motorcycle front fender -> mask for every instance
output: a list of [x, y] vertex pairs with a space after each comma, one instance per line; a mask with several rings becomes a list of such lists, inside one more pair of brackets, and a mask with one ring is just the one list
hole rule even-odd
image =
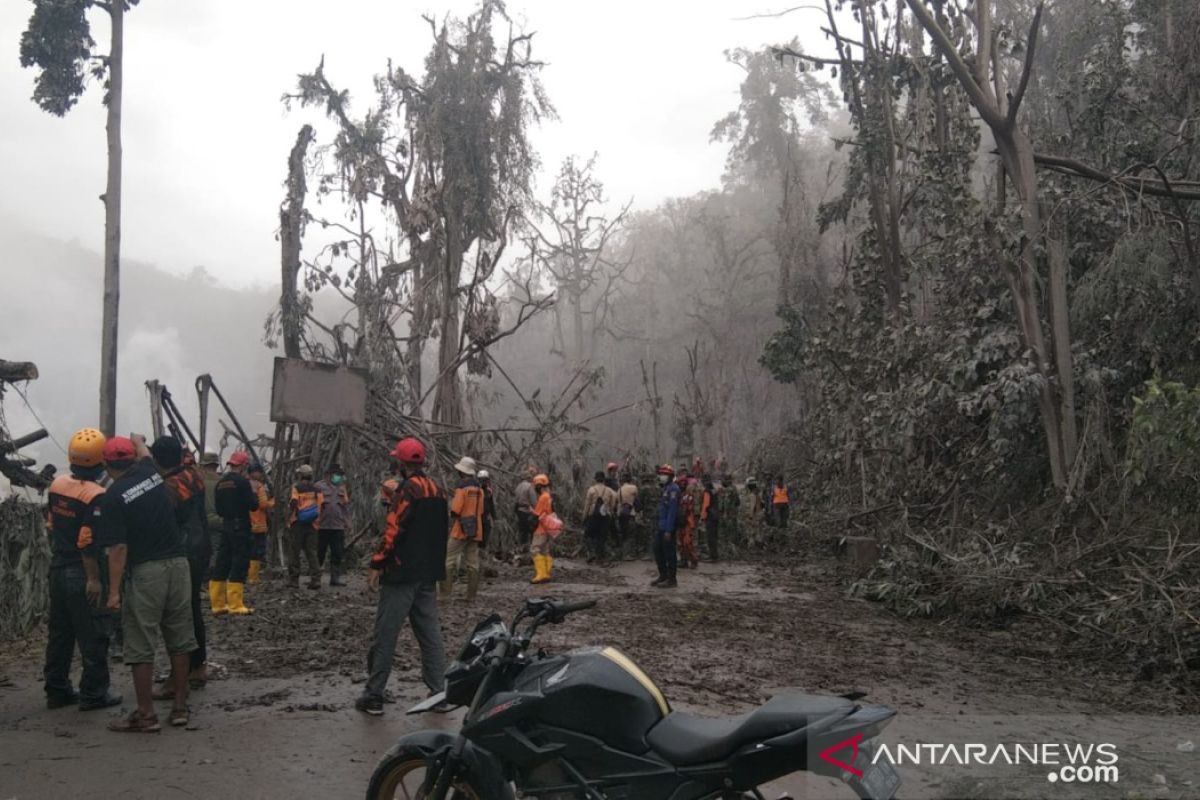
[[[465, 745], [461, 757], [468, 771], [481, 785], [489, 787], [497, 794], [488, 794], [488, 800], [515, 800], [514, 796], [501, 764], [492, 754], [468, 741]], [[432, 730], [423, 730], [403, 736], [389, 750], [382, 759], [386, 760], [397, 755], [404, 750], [416, 749], [423, 753], [427, 759], [432, 760], [447, 755], [459, 736], [448, 732]]]

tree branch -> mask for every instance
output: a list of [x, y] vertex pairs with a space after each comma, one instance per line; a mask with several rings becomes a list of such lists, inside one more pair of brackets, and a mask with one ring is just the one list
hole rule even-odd
[[1026, 47], [1026, 55], [1018, 87], [1010, 102], [1007, 118], [1007, 122], [1009, 126], [1015, 125], [1018, 112], [1029, 83], [1033, 71], [1035, 55], [1044, 3], [1039, 2], [1031, 24]]
[[922, 26], [930, 36], [958, 79], [978, 112], [987, 124], [995, 130], [1003, 131], [1008, 129], [1006, 118], [1002, 116], [977, 81], [975, 75], [966, 63], [949, 37], [930, 13], [921, 0], [906, 0], [908, 6]]

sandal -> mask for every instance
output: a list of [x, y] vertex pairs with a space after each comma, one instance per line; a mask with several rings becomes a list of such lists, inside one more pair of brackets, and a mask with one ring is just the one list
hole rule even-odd
[[162, 730], [156, 715], [143, 716], [136, 708], [128, 717], [115, 720], [109, 724], [108, 729], [114, 732], [143, 733], [156, 733]]
[[186, 706], [182, 708], [173, 708], [169, 717], [169, 724], [174, 727], [184, 727], [188, 725], [190, 721], [190, 709]]

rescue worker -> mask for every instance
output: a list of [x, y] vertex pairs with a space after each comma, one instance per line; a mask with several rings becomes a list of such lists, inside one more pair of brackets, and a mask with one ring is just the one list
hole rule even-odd
[[534, 477], [538, 474], [536, 468], [531, 464], [527, 466], [525, 479], [517, 484], [514, 494], [515, 502], [514, 506], [516, 525], [520, 538], [519, 544], [522, 548], [530, 546], [533, 533], [537, 525], [537, 519], [534, 513], [534, 508], [537, 502], [537, 492], [532, 483]]
[[249, 569], [251, 538], [250, 513], [258, 509], [258, 498], [245, 474], [251, 458], [245, 451], [238, 450], [230, 456], [227, 470], [217, 483], [214, 491], [216, 508], [222, 523], [220, 544], [209, 584], [209, 598], [214, 616], [223, 614], [244, 615], [253, 613], [244, 603], [244, 588]]
[[317, 525], [322, 512], [323, 495], [312, 480], [313, 468], [306, 464], [298, 467], [289, 502], [289, 542], [290, 548], [288, 570], [290, 588], [299, 588], [302, 554], [308, 565], [308, 588], [316, 590], [321, 587], [320, 568], [318, 560], [317, 544], [318, 532]]
[[[197, 647], [190, 655], [189, 688], [202, 688], [207, 682], [206, 659], [206, 634], [200, 590], [211, 556], [211, 549], [207, 524], [205, 486], [201, 476], [195, 469], [184, 464], [182, 446], [178, 439], [171, 436], [160, 436], [149, 448], [164, 480], [174, 513], [176, 525], [185, 542], [191, 584], [190, 599], [193, 629]], [[155, 699], [165, 700], [174, 699], [174, 675], [169, 675], [155, 694]]]
[[584, 531], [590, 553], [586, 562], [603, 565], [607, 563], [607, 549], [606, 544], [616, 512], [617, 494], [608, 484], [608, 480], [604, 472], [595, 472], [594, 483], [586, 492], [583, 504]]
[[659, 476], [656, 471], [644, 474], [641, 479], [641, 485], [639, 493], [640, 510], [650, 512], [650, 518], [646, 525], [648, 537], [642, 538], [640, 527], [635, 529], [639, 539], [635, 544], [635, 551], [643, 558], [654, 559], [654, 549], [658, 531], [657, 524], [657, 508], [663, 487], [659, 482]]
[[531, 541], [531, 551], [535, 573], [531, 580], [531, 584], [540, 584], [548, 582], [552, 579], [553, 560], [551, 546], [553, 537], [546, 518], [554, 512], [553, 500], [550, 490], [550, 480], [546, 474], [537, 474], [532, 479], [531, 484], [538, 495], [533, 508], [533, 514], [537, 520]]
[[496, 511], [494, 491], [491, 485], [490, 476], [487, 470], [479, 470], [477, 476], [480, 486], [484, 493], [483, 527], [484, 531], [481, 546], [482, 551], [486, 553], [490, 541], [496, 518]]
[[[104, 590], [98, 541], [100, 509], [105, 490], [97, 482], [104, 470], [103, 454], [106, 438], [97, 430], [88, 428], [75, 432], [68, 446], [69, 475], [58, 475], [49, 487], [48, 530], [52, 555], [49, 576], [48, 636], [44, 664], [44, 689], [48, 709], [54, 709], [77, 704], [82, 711], [112, 707], [121, 703], [123, 698], [111, 692], [108, 659], [110, 615], [103, 611]], [[80, 652], [81, 670], [78, 694], [71, 685], [70, 670], [76, 646]]]
[[451, 596], [458, 573], [460, 560], [465, 561], [467, 576], [466, 600], [472, 601], [477, 594], [480, 576], [480, 551], [484, 536], [484, 509], [486, 497], [476, 477], [478, 470], [475, 460], [464, 456], [454, 467], [460, 478], [450, 506], [451, 527], [445, 563], [445, 577], [441, 584], [441, 596], [446, 600]]
[[341, 576], [345, 542], [345, 530], [349, 521], [350, 500], [345, 483], [345, 476], [341, 467], [335, 463], [328, 468], [326, 478], [316, 483], [316, 488], [322, 493], [322, 508], [317, 527], [318, 531], [317, 553], [319, 566], [323, 568], [327, 551], [330, 557], [330, 586], [344, 586]]
[[681, 513], [680, 509], [682, 490], [679, 484], [675, 482], [674, 469], [667, 464], [657, 469], [658, 480], [661, 487], [657, 510], [656, 533], [653, 545], [653, 550], [659, 577], [650, 585], [660, 588], [675, 588], [677, 584], [676, 576], [677, 562], [677, 535], [681, 522]]
[[261, 464], [254, 462], [248, 469], [249, 480], [258, 500], [258, 508], [250, 514], [251, 536], [250, 562], [248, 573], [247, 584], [254, 585], [260, 583], [261, 571], [266, 559], [269, 528], [269, 512], [275, 508], [275, 501], [270, 495], [265, 471]]
[[704, 475], [702, 481], [704, 488], [702, 497], [700, 518], [705, 527], [709, 560], [715, 562], [719, 560], [718, 540], [721, 515], [720, 500], [720, 493], [715, 486], [713, 480], [710, 475]]
[[619, 491], [620, 483], [618, 476], [619, 466], [616, 462], [608, 462], [604, 476], [604, 484], [615, 492]]
[[790, 491], [782, 475], [777, 475], [771, 490], [771, 499], [773, 514], [776, 524], [785, 529], [788, 527], [790, 511]]
[[202, 456], [200, 463], [201, 472], [205, 488], [207, 523], [210, 539], [210, 550], [216, 552], [219, 548], [222, 526], [222, 522], [215, 505], [215, 487], [221, 476], [219, 455], [212, 452], [205, 452]]
[[722, 502], [721, 517], [722, 531], [733, 541], [740, 544], [741, 540], [740, 513], [741, 497], [733, 475], [726, 474], [719, 489]]
[[416, 439], [408, 438], [399, 442], [390, 455], [400, 462], [401, 482], [393, 493], [385, 531], [377, 551], [371, 558], [368, 582], [369, 589], [380, 591], [372, 647], [368, 656], [368, 681], [355, 706], [358, 710], [374, 716], [382, 715], [384, 695], [392, 666], [396, 643], [406, 618], [410, 623], [421, 650], [422, 678], [431, 692], [438, 693], [444, 688], [445, 657], [438, 612], [436, 583], [444, 579], [448, 523], [448, 507], [444, 493], [422, 471], [427, 458], [424, 445]]
[[636, 557], [636, 548], [633, 544], [635, 537], [636, 520], [637, 513], [640, 509], [640, 494], [638, 486], [634, 482], [632, 474], [626, 473], [622, 478], [622, 482], [617, 494], [617, 503], [618, 541], [619, 554], [622, 558], [631, 553]]
[[380, 485], [379, 498], [379, 503], [377, 507], [378, 515], [376, 519], [376, 526], [381, 536], [386, 526], [386, 517], [396, 490], [400, 485], [402, 478], [398, 465], [389, 465], [388, 475]]
[[685, 470], [680, 470], [678, 477], [678, 482], [681, 490], [680, 507], [680, 515], [681, 523], [678, 544], [680, 565], [685, 568], [698, 568], [698, 554], [695, 542], [695, 538], [697, 523], [697, 509], [696, 496], [693, 490], [694, 481]]

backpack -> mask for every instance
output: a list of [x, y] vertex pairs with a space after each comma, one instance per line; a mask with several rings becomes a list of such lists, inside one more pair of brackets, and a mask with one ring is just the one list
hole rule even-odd
[[313, 523], [319, 518], [319, 507], [314, 504], [298, 510], [297, 515], [297, 522], [304, 523]]

